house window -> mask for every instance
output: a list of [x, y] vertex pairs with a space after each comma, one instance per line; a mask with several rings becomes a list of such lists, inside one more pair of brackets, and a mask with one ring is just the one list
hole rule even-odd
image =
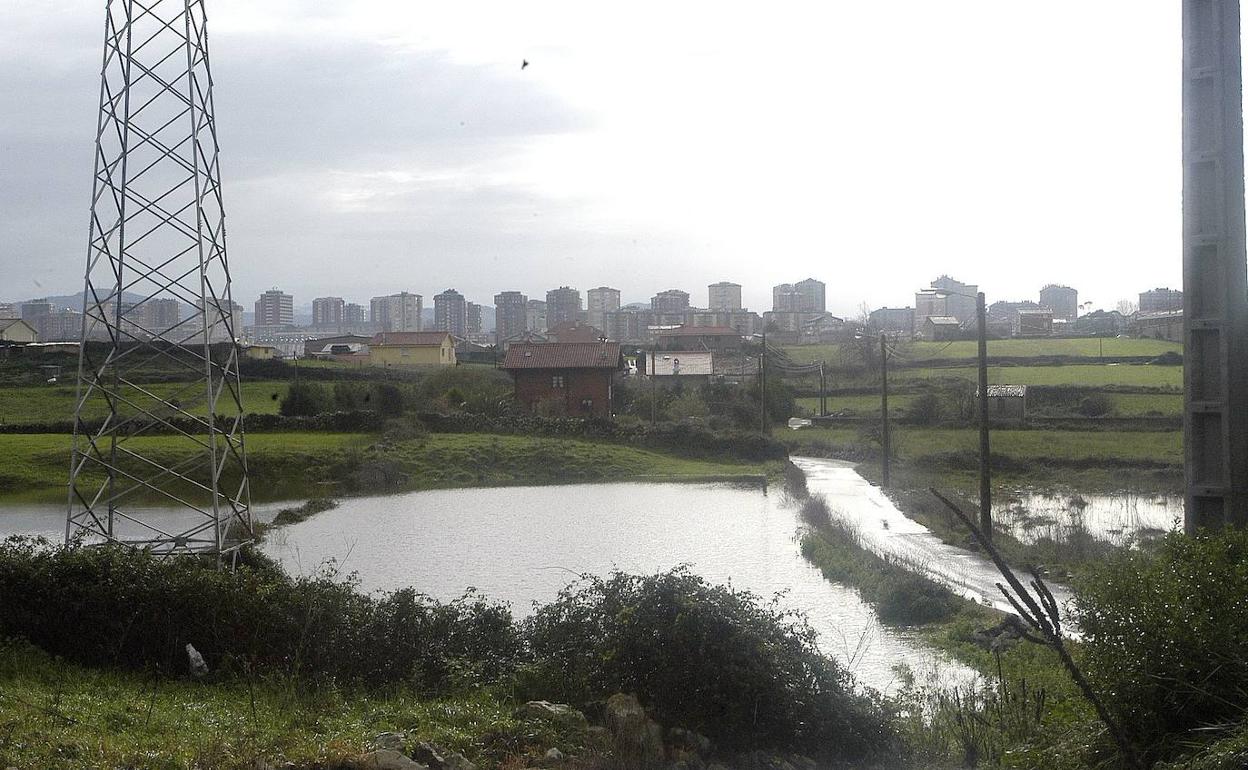
[[564, 377], [556, 375], [557, 376], [552, 376], [552, 380], [551, 384], [552, 388], [565, 388]]
[[586, 412], [591, 412], [593, 408], [593, 399], [584, 399], [581, 403], [582, 410]]

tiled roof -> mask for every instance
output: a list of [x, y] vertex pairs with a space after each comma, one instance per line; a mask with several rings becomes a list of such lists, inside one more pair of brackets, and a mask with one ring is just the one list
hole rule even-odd
[[421, 331], [419, 332], [382, 332], [375, 335], [372, 339], [370, 345], [395, 345], [425, 347], [440, 347], [450, 334], [444, 331]]
[[615, 369], [621, 366], [620, 344], [611, 342], [578, 342], [574, 343], [515, 343], [508, 348], [502, 369], [552, 369], [569, 368]]
[[669, 329], [664, 329], [656, 332], [656, 336], [729, 336], [740, 337], [741, 333], [731, 327], [717, 326], [680, 326], [680, 327]]
[[674, 351], [670, 352], [662, 352], [652, 355], [654, 374], [661, 376], [683, 376], [710, 375], [714, 373], [713, 356], [712, 352], [694, 351], [685, 352]]

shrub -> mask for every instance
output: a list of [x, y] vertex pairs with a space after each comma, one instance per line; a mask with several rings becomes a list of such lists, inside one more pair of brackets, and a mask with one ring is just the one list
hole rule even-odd
[[444, 368], [427, 376], [418, 388], [418, 400], [425, 406], [440, 402], [454, 409], [480, 414], [496, 415], [505, 413], [509, 408], [513, 388], [511, 379], [506, 373], [496, 369], [480, 367], [459, 366]]
[[800, 517], [804, 522], [813, 527], [829, 527], [832, 523], [830, 510], [825, 498], [820, 495], [814, 495], [807, 498], [800, 509]]
[[673, 398], [668, 407], [668, 412], [673, 420], [700, 420], [706, 418], [709, 414], [708, 407], [696, 391], [691, 389]]
[[292, 578], [262, 557], [248, 556], [245, 564], [232, 573], [192, 558], [161, 559], [139, 550], [116, 547], [52, 547], [45, 541], [11, 538], [0, 544], [0, 637], [21, 636], [49, 652], [83, 664], [183, 672], [187, 667], [185, 645], [191, 642], [219, 675], [243, 669], [363, 684], [405, 683], [423, 691], [443, 691], [467, 681], [494, 682], [510, 673], [522, 649], [509, 610], [472, 595], [444, 605], [409, 590], [373, 597], [325, 572], [309, 578]]
[[331, 400], [324, 387], [317, 383], [302, 381], [295, 381], [290, 384], [286, 396], [282, 399], [279, 409], [281, 415], [287, 417], [300, 416], [304, 417], [315, 416], [324, 412], [332, 411]]
[[1120, 553], [1099, 564], [1094, 562], [1076, 588], [1076, 620], [1084, 635], [1087, 671], [1092, 683], [1120, 715], [1120, 720], [1154, 759], [1168, 755], [1182, 743], [1214, 736], [1208, 728], [1242, 720], [1248, 701], [1248, 615], [1248, 531], [1227, 531], [1193, 538], [1175, 532], [1165, 538], [1153, 557], [1137, 552]]
[[384, 416], [391, 417], [403, 415], [406, 400], [402, 390], [399, 386], [389, 383], [378, 383], [375, 388], [375, 410]]
[[941, 398], [935, 393], [926, 392], [913, 399], [906, 413], [906, 417], [915, 424], [929, 426], [939, 423], [944, 413], [944, 405]]
[[686, 726], [705, 734], [727, 748], [780, 746], [856, 759], [890, 747], [892, 728], [876, 703], [855, 693], [848, 673], [817, 650], [813, 632], [803, 620], [747, 593], [710, 585], [683, 569], [678, 569], [646, 578], [617, 573], [606, 579], [587, 577], [562, 592], [554, 603], [540, 608], [525, 624], [534, 659], [534, 674], [544, 693], [581, 704], [621, 691], [634, 693], [662, 724]]
[[1095, 393], [1082, 398], [1079, 402], [1078, 411], [1082, 416], [1091, 418], [1107, 416], [1113, 410], [1113, 402], [1107, 395]]

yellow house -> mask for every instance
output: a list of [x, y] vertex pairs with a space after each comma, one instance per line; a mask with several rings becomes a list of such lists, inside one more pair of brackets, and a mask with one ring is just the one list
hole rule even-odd
[[451, 335], [443, 330], [434, 332], [385, 332], [375, 335], [369, 345], [369, 363], [374, 366], [390, 367], [407, 366], [453, 365], [457, 363], [453, 341]]

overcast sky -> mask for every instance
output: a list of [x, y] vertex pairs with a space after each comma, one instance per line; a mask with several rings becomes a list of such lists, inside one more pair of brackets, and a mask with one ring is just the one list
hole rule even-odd
[[[538, 297], [559, 284], [620, 287], [628, 303], [677, 286], [705, 305], [707, 283], [727, 279], [743, 284], [748, 307], [768, 310], [771, 285], [813, 276], [828, 282], [828, 309], [850, 315], [860, 303], [900, 306], [941, 272], [982, 286], [990, 299], [1035, 299], [1042, 283], [1069, 283], [1100, 307], [1180, 279], [1180, 4], [1135, 0], [932, 0], [781, 2], [416, 2], [401, 0], [208, 0], [234, 296], [246, 306], [271, 285], [293, 293], [299, 306], [325, 294], [357, 301], [403, 289], [431, 296], [450, 286], [481, 303], [510, 288]], [[81, 289], [102, 44], [103, 0], [0, 0], [0, 300], [67, 293]]]

